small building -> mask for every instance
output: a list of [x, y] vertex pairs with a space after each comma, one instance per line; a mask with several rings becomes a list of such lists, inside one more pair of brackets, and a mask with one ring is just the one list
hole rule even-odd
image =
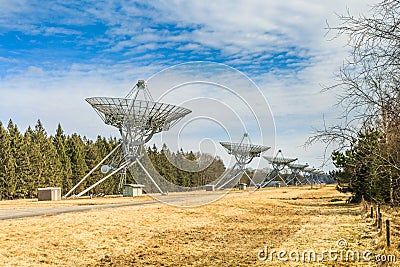
[[215, 191], [215, 185], [205, 185], [206, 192], [207, 191]]
[[56, 201], [61, 200], [61, 187], [48, 187], [44, 188], [38, 188], [38, 201], [47, 201], [45, 200]]
[[143, 194], [143, 190], [144, 185], [138, 184], [125, 184], [123, 188], [123, 197], [129, 197], [140, 196]]
[[243, 183], [239, 183], [238, 185], [238, 189], [241, 190], [246, 190], [247, 184]]

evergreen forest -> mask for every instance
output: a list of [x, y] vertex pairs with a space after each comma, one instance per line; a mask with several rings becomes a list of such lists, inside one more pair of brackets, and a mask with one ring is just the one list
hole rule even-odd
[[[48, 135], [39, 119], [34, 128], [29, 127], [25, 132], [21, 132], [11, 119], [6, 126], [0, 121], [0, 199], [37, 198], [37, 189], [43, 187], [62, 187], [62, 194], [66, 193], [120, 143], [116, 138], [107, 138], [98, 136], [96, 140], [92, 140], [75, 133], [67, 136], [59, 123], [54, 135]], [[147, 148], [147, 155], [155, 169], [159, 173], [167, 180], [181, 186], [192, 187], [204, 185], [218, 178], [225, 170], [224, 164], [220, 158], [209, 155], [180, 150], [172, 153], [167, 150], [165, 145], [160, 150], [155, 145]], [[194, 161], [200, 157], [212, 158], [208, 167], [198, 172], [189, 172], [176, 167], [168, 159], [166, 153], [177, 158], [184, 158]], [[120, 176], [116, 175], [111, 177], [93, 189], [88, 194], [112, 194], [121, 193], [118, 187]], [[75, 190], [80, 191], [105, 176], [97, 169], [94, 173]], [[127, 183], [136, 183], [129, 174], [127, 178]]]

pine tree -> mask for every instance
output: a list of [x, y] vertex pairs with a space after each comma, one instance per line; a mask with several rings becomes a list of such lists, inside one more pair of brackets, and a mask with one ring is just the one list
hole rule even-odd
[[[84, 155], [85, 146], [80, 136], [74, 133], [71, 137], [67, 138], [67, 144], [66, 148], [67, 154], [70, 159], [72, 172], [72, 176], [71, 180], [74, 185], [80, 181], [84, 176], [88, 170], [85, 160], [85, 153]], [[77, 190], [82, 190], [86, 184], [82, 184]]]
[[15, 183], [16, 181], [15, 196], [17, 198], [24, 198], [28, 196], [30, 191], [29, 186], [27, 183], [30, 172], [30, 165], [28, 151], [28, 147], [23, 135], [19, 131], [17, 126], [10, 120], [7, 127], [8, 131], [10, 135], [10, 143], [11, 153], [15, 161]]
[[57, 186], [61, 186], [61, 164], [58, 158], [57, 151], [51, 139], [47, 137], [47, 134], [40, 120], [38, 120], [34, 131], [32, 136], [32, 140], [35, 144], [32, 144], [38, 153], [35, 164], [33, 165], [37, 167], [37, 170], [33, 172], [37, 174], [37, 187]]
[[66, 137], [62, 128], [60, 124], [59, 123], [55, 135], [53, 139], [53, 143], [57, 152], [58, 158], [59, 162], [60, 160], [61, 168], [60, 172], [62, 191], [64, 192], [68, 192], [72, 187], [73, 186], [72, 181], [72, 171], [70, 158], [68, 157], [66, 149]]
[[186, 186], [191, 187], [196, 186], [199, 179], [198, 166], [197, 162], [197, 158], [193, 151], [189, 151], [191, 152], [186, 153], [184, 157], [185, 157], [185, 170], [187, 170], [186, 173]]
[[9, 134], [3, 126], [0, 121], [0, 199], [8, 198], [12, 198], [15, 193], [16, 186], [15, 173], [15, 163], [11, 152], [10, 139]]
[[54, 140], [51, 136], [50, 138], [46, 139], [45, 145], [42, 149], [43, 157], [45, 161], [45, 182], [44, 186], [62, 187], [62, 165], [60, 160], [58, 156], [57, 150], [54, 144]]
[[174, 182], [171, 171], [170, 172], [171, 165], [168, 159], [169, 155], [170, 157], [170, 152], [165, 144], [163, 144], [163, 146], [159, 154], [158, 155], [158, 164], [156, 164], [157, 169], [161, 176], [165, 179], [173, 183], [175, 183]]
[[[93, 141], [89, 140], [87, 140], [84, 136], [85, 152], [85, 162], [88, 168], [88, 170], [91, 170], [105, 157], [100, 153], [99, 148]], [[89, 185], [93, 184], [99, 180], [103, 177], [103, 175], [98, 168], [97, 170], [93, 172], [87, 180], [87, 184]], [[109, 182], [107, 179], [106, 181], [101, 184], [93, 189], [93, 193], [101, 192], [105, 193], [104, 192], [106, 187], [107, 189]]]
[[99, 135], [96, 140], [95, 145], [96, 147], [100, 157], [103, 158], [109, 153], [111, 152], [113, 148], [112, 143], [114, 141], [110, 140], [108, 141], [106, 138], [102, 137]]
[[41, 183], [43, 166], [42, 165], [42, 158], [40, 150], [40, 145], [36, 141], [35, 133], [30, 126], [29, 126], [24, 135], [24, 141], [27, 146], [28, 150], [29, 166], [28, 175], [25, 180], [28, 190], [28, 197], [32, 198], [36, 197], [37, 193], [36, 191], [40, 183]]

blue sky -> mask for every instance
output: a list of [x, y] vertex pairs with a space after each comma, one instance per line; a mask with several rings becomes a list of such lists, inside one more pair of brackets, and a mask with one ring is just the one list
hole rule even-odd
[[[0, 35], [1, 49], [1, 75], [18, 71], [33, 65], [45, 69], [67, 69], [72, 64], [111, 64], [115, 62], [127, 62], [140, 66], [154, 65], [154, 61], [159, 65], [169, 66], [189, 61], [210, 61], [226, 63], [250, 74], [259, 74], [278, 69], [289, 69], [295, 71], [304, 66], [312, 56], [308, 48], [294, 42], [284, 41], [287, 37], [277, 29], [264, 29], [255, 25], [248, 26], [258, 34], [246, 31], [246, 27], [236, 30], [227, 26], [215, 25], [196, 19], [192, 21], [187, 18], [180, 19], [179, 14], [172, 14], [172, 10], [165, 9], [168, 5], [156, 2], [149, 3], [127, 2], [117, 2], [105, 5], [102, 1], [86, 4], [80, 1], [64, 3], [55, 1], [43, 5], [34, 1], [10, 1], [2, 12]], [[233, 14], [240, 15], [242, 2], [234, 5], [225, 3], [230, 7]], [[190, 12], [196, 12], [196, 7], [186, 3], [186, 8], [195, 9]], [[218, 6], [219, 12], [223, 12], [224, 4]], [[210, 7], [200, 7], [205, 14]], [[273, 39], [279, 40], [277, 44], [271, 43]], [[215, 18], [217, 24], [221, 18]], [[13, 64], [18, 60], [18, 65]], [[252, 15], [250, 10], [248, 16]]]
[[[342, 38], [331, 40], [332, 35], [326, 35], [326, 21], [333, 25], [338, 24], [335, 13], [345, 13], [347, 8], [355, 15], [367, 12], [373, 1], [328, 1], [306, 0], [269, 1], [51, 1], [0, 0], [1, 7], [0, 14], [0, 121], [6, 123], [10, 118], [23, 129], [41, 119], [50, 135], [60, 122], [67, 133], [77, 132], [93, 139], [97, 134], [119, 136], [115, 130], [103, 125], [83, 98], [99, 95], [124, 96], [138, 79], [145, 79], [166, 68], [191, 61], [208, 61], [225, 64], [238, 70], [255, 82], [268, 103], [276, 124], [276, 140], [264, 138], [254, 140], [283, 150], [285, 155], [299, 158], [299, 163], [307, 162], [317, 167], [321, 162], [322, 146], [318, 145], [307, 150], [301, 147], [313, 128], [321, 126], [323, 113], [327, 120], [333, 120], [338, 114], [332, 109], [335, 99], [335, 93], [320, 94], [321, 85], [334, 83], [334, 74], [347, 54], [346, 41]], [[199, 141], [207, 137], [200, 131], [197, 137], [182, 145], [187, 149], [194, 149]], [[256, 102], [258, 92], [243, 89], [242, 93]], [[216, 153], [227, 159], [222, 149]], [[196, 96], [192, 91], [186, 94]]]

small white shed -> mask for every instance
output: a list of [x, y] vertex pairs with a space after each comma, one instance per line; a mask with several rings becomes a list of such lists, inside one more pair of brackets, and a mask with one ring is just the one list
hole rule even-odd
[[205, 185], [206, 192], [207, 191], [215, 191], [215, 185]]
[[143, 194], [142, 190], [144, 186], [145, 185], [137, 184], [125, 184], [123, 188], [123, 196], [125, 197], [129, 197], [140, 196]]
[[38, 188], [38, 201], [42, 201], [46, 200], [55, 201], [61, 200], [61, 187], [48, 187], [44, 188]]
[[245, 183], [239, 183], [238, 185], [238, 189], [241, 190], [246, 190], [247, 184]]

